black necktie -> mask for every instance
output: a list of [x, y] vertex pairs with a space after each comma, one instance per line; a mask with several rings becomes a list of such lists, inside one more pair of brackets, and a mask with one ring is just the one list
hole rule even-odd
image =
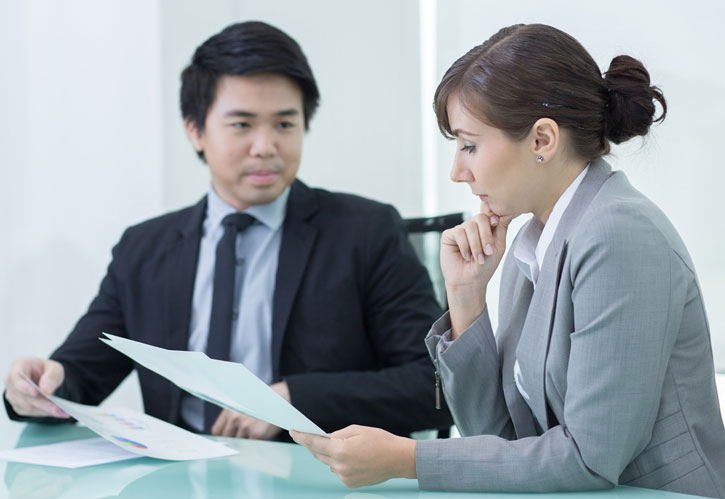
[[[229, 360], [235, 293], [235, 278], [237, 274], [236, 236], [256, 221], [253, 216], [243, 213], [234, 213], [225, 217], [222, 221], [224, 229], [224, 234], [217, 246], [215, 264], [211, 313], [206, 352], [210, 358], [222, 360]], [[206, 402], [204, 406], [204, 432], [209, 433], [220, 411], [219, 406]]]

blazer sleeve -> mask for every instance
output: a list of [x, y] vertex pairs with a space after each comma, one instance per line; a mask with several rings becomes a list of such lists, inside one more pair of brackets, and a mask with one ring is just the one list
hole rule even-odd
[[61, 363], [65, 370], [65, 379], [58, 393], [65, 398], [84, 404], [97, 405], [109, 395], [133, 369], [133, 363], [129, 358], [98, 340], [102, 333], [107, 332], [120, 336], [127, 337], [126, 325], [124, 319], [124, 305], [120, 290], [127, 272], [127, 264], [124, 257], [124, 249], [128, 242], [127, 232], [112, 250], [112, 260], [102, 281], [97, 295], [92, 301], [87, 312], [81, 317], [68, 337], [50, 357]]
[[[416, 460], [419, 483], [423, 489], [466, 490], [514, 492], [538, 492], [601, 489], [615, 486], [623, 470], [649, 442], [657, 413], [666, 370], [677, 333], [692, 276], [663, 234], [652, 224], [631, 212], [611, 207], [611, 211], [597, 218], [570, 244], [568, 269], [561, 278], [570, 280], [572, 295], [558, 298], [572, 300], [575, 320], [571, 333], [563, 421], [540, 435], [509, 441], [495, 435], [481, 435], [458, 439], [418, 442]], [[470, 385], [490, 383], [490, 379], [476, 379]]]
[[[487, 309], [461, 336], [442, 349], [443, 336], [450, 331], [450, 319], [448, 311], [434, 324], [425, 340], [431, 357], [441, 376], [441, 387], [455, 423], [462, 435], [491, 434], [513, 439], [515, 435], [502, 390], [500, 360]], [[471, 383], [471, 380], [486, 380], [486, 383]]]
[[397, 434], [406, 434], [418, 430], [450, 427], [452, 420], [446, 406], [435, 409], [435, 382], [433, 365], [427, 355], [424, 342], [425, 334], [441, 312], [434, 295], [427, 271], [420, 263], [409, 241], [400, 216], [391, 206], [383, 206], [354, 230], [361, 231], [365, 241], [361, 264], [363, 269], [361, 282], [364, 328], [378, 360], [376, 369], [357, 371], [304, 373], [286, 376], [293, 405], [327, 431], [333, 431], [351, 424], [357, 424], [380, 427]]

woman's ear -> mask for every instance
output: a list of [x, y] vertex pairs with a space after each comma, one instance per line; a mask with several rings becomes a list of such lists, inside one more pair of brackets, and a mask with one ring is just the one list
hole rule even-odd
[[560, 131], [556, 122], [549, 118], [540, 118], [533, 125], [531, 131], [531, 136], [532, 154], [537, 162], [542, 163], [551, 160], [558, 150], [560, 143]]

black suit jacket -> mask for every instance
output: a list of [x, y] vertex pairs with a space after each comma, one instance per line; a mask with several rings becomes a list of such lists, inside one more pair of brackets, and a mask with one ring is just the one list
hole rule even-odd
[[[447, 409], [434, 409], [434, 374], [423, 340], [431, 324], [441, 313], [425, 268], [419, 262], [409, 243], [400, 217], [393, 207], [355, 196], [311, 189], [298, 180], [291, 187], [283, 230], [274, 295], [272, 331], [272, 369], [274, 381], [287, 380], [292, 404], [328, 433], [350, 424], [374, 425], [402, 435], [420, 429], [449, 427], [452, 421]], [[188, 342], [193, 288], [207, 198], [195, 205], [128, 228], [113, 251], [113, 258], [95, 299], [65, 342], [50, 356], [64, 365], [66, 377], [58, 395], [86, 404], [100, 404], [131, 371], [137, 368], [146, 412], [173, 423], [180, 423], [180, 388], [97, 340], [102, 331], [169, 349], [186, 350]]]

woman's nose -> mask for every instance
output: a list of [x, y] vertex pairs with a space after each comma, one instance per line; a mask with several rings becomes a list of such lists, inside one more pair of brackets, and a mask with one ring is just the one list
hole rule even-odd
[[458, 161], [454, 161], [451, 170], [450, 175], [450, 179], [454, 182], [472, 182], [474, 179], [473, 175], [470, 169], [466, 168]]

